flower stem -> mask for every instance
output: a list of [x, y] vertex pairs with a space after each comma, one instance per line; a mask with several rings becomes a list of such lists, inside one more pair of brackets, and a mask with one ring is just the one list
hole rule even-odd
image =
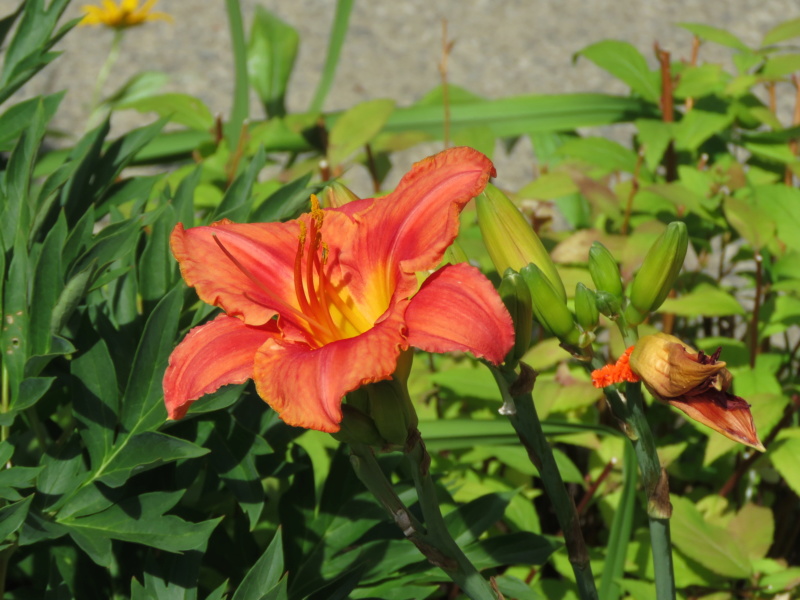
[[418, 430], [410, 432], [404, 454], [411, 467], [411, 471], [427, 530], [427, 539], [440, 553], [443, 560], [439, 563], [429, 560], [444, 570], [447, 574], [464, 592], [472, 600], [502, 600], [503, 597], [497, 589], [479, 573], [460, 548], [447, 529], [439, 504], [434, 483], [430, 473], [430, 458]]
[[91, 112], [87, 129], [91, 129], [99, 111], [103, 88], [104, 88], [110, 74], [120, 55], [121, 44], [124, 34], [124, 29], [114, 29], [113, 37], [110, 49], [108, 55], [99, 72], [93, 89], [91, 103]]
[[521, 373], [518, 378], [513, 372], [499, 370], [490, 366], [504, 399], [504, 410], [533, 463], [539, 472], [545, 490], [554, 508], [559, 525], [563, 533], [568, 554], [575, 576], [580, 598], [584, 600], [597, 599], [598, 595], [585, 542], [580, 528], [579, 517], [573, 499], [568, 493], [559, 472], [552, 450], [545, 437], [532, 397], [532, 390], [536, 375], [531, 368], [520, 362]]
[[411, 465], [413, 477], [426, 525], [421, 524], [404, 504], [397, 494], [381, 468], [371, 448], [364, 444], [351, 444], [351, 462], [358, 477], [383, 506], [404, 534], [431, 563], [441, 568], [472, 600], [502, 600], [502, 596], [481, 575], [463, 553], [447, 529], [439, 507], [434, 484], [429, 472], [430, 459], [418, 431], [414, 430], [410, 435], [406, 450], [406, 457]]

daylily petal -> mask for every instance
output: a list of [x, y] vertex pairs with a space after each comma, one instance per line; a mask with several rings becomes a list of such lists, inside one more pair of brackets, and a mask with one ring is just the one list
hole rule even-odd
[[334, 433], [338, 431], [342, 417], [341, 402], [344, 395], [364, 384], [389, 379], [394, 371], [399, 353], [408, 347], [403, 316], [408, 301], [402, 301], [397, 303], [381, 322], [362, 335], [330, 343], [314, 350], [306, 344], [287, 342], [276, 338], [268, 341], [256, 352], [254, 376], [258, 392], [288, 425]]
[[701, 395], [669, 399], [667, 403], [683, 412], [692, 419], [705, 425], [734, 441], [747, 445], [764, 453], [765, 449], [758, 437], [748, 403], [742, 399], [727, 393], [712, 388]]
[[248, 327], [240, 319], [222, 314], [209, 323], [193, 328], [171, 354], [163, 382], [165, 402], [170, 420], [183, 418], [193, 401], [227, 384], [243, 383], [252, 377], [255, 353], [261, 345], [278, 333], [274, 321], [263, 327]]
[[[180, 264], [181, 272], [188, 285], [195, 287], [199, 297], [206, 303], [222, 307], [230, 316], [241, 316], [247, 324], [256, 326], [265, 324], [286, 305], [296, 307], [295, 289], [292, 276], [298, 241], [299, 228], [296, 222], [284, 223], [234, 224], [225, 220], [209, 226], [195, 227], [187, 230], [179, 223], [172, 232], [170, 242], [173, 253]], [[247, 271], [238, 268], [215, 241], [214, 236]]]
[[[359, 235], [353, 239], [349, 252], [343, 252], [342, 263], [348, 265], [359, 265], [360, 272], [370, 275], [363, 281], [370, 293], [385, 294], [385, 290], [393, 288], [396, 266], [408, 273], [434, 268], [457, 235], [459, 223], [459, 212], [467, 202], [483, 190], [490, 176], [495, 174], [494, 168], [488, 158], [471, 148], [461, 147], [448, 150], [416, 163], [391, 194], [370, 204], [360, 200], [336, 210], [352, 215], [359, 226]], [[363, 206], [367, 208], [357, 213], [352, 211]]]
[[412, 299], [405, 316], [409, 331], [409, 342], [412, 346], [431, 352], [468, 351], [478, 357], [484, 357], [496, 364], [501, 363], [514, 342], [514, 329], [511, 317], [491, 283], [474, 267], [462, 263], [443, 267], [431, 275]]

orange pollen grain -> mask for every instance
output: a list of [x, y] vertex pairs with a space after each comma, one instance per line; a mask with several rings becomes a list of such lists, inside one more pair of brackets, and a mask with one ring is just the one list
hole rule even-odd
[[592, 372], [592, 383], [595, 388], [602, 388], [614, 384], [622, 382], [630, 382], [634, 383], [640, 380], [638, 376], [632, 372], [629, 362], [634, 346], [630, 346], [625, 352], [613, 365], [607, 365]]

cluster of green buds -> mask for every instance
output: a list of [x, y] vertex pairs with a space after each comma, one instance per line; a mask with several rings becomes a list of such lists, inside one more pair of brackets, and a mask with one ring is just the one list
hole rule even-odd
[[574, 301], [574, 316], [568, 307], [564, 285], [550, 256], [541, 241], [515, 205], [498, 189], [490, 185], [476, 201], [479, 226], [489, 254], [499, 273], [504, 273], [500, 293], [515, 322], [517, 342], [507, 357], [506, 364], [514, 367], [530, 342], [530, 315], [567, 347], [582, 349], [591, 347], [601, 313], [614, 321], [624, 315], [623, 323], [636, 326], [661, 305], [673, 286], [684, 260], [688, 245], [688, 236], [685, 223], [672, 222], [649, 250], [642, 266], [633, 281], [629, 299], [625, 297], [624, 288], [617, 261], [608, 249], [596, 241], [590, 249], [588, 267], [596, 292], [581, 284], [577, 284]]
[[387, 451], [403, 449], [410, 435], [417, 430], [418, 418], [407, 389], [407, 382], [413, 358], [413, 351], [408, 350], [399, 356], [396, 370], [391, 379], [368, 384], [347, 394], [346, 401], [342, 405], [343, 415], [340, 431], [331, 435], [341, 442], [364, 444]]
[[[566, 291], [556, 268], [543, 244], [516, 206], [498, 189], [490, 184], [476, 200], [479, 227], [489, 254], [499, 273], [505, 273], [501, 294], [514, 319], [517, 342], [506, 364], [515, 364], [529, 344], [531, 323], [530, 318], [531, 313], [541, 325], [567, 345], [578, 346], [582, 340], [581, 333], [566, 303]], [[531, 305], [530, 313], [522, 308]], [[509, 299], [512, 294], [517, 295], [514, 300]]]

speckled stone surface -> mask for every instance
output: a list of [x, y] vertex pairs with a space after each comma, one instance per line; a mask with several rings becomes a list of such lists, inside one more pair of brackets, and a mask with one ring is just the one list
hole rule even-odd
[[[339, 68], [325, 109], [342, 109], [369, 98], [392, 97], [401, 105], [411, 104], [440, 82], [437, 67], [441, 54], [443, 17], [448, 20], [448, 34], [455, 42], [449, 61], [449, 81], [489, 98], [518, 94], [593, 91], [625, 93], [627, 88], [584, 58], [573, 63], [573, 54], [594, 41], [609, 38], [631, 41], [655, 65], [652, 48], [655, 40], [677, 58], [690, 56], [691, 34], [674, 24], [685, 21], [705, 23], [730, 30], [748, 44], [757, 45], [766, 31], [781, 22], [800, 16], [800, 4], [787, 0], [658, 0], [356, 0]], [[215, 113], [228, 114], [233, 88], [232, 56], [224, 1], [220, 0], [160, 0], [156, 9], [172, 14], [174, 23], [154, 22], [127, 31], [120, 60], [104, 91], [115, 90], [140, 69], [161, 70], [170, 77], [164, 91], [180, 91], [199, 97]], [[24, 88], [22, 96], [69, 90], [53, 125], [73, 135], [81, 132], [88, 114], [93, 82], [110, 48], [111, 32], [101, 28], [81, 27], [68, 34], [58, 48], [65, 53]], [[266, 7], [299, 30], [301, 46], [287, 100], [290, 110], [304, 110], [312, 98], [324, 59], [335, 6], [334, 0], [241, 0], [247, 30], [257, 3]], [[532, 176], [530, 148], [522, 144], [511, 157], [495, 156], [501, 179], [524, 181]], [[128, 110], [114, 116], [114, 131], [118, 133], [150, 119]], [[727, 63], [731, 52], [710, 43], [701, 49], [701, 60]], [[8, 14], [18, 4], [18, 0], [0, 0], [0, 15]], [[415, 149], [398, 158], [410, 162], [425, 155], [425, 149]], [[66, 16], [79, 16], [82, 2], [72, 2]], [[252, 118], [261, 117], [259, 104], [253, 103]]]

